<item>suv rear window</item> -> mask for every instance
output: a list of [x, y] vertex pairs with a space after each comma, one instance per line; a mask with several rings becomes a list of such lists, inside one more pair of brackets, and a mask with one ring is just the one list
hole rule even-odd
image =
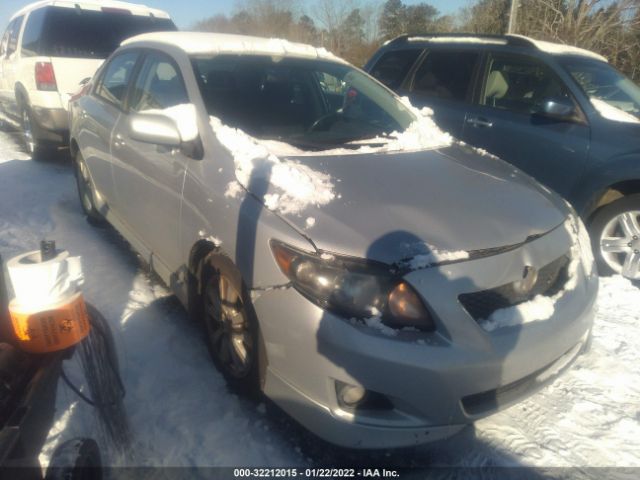
[[30, 56], [39, 55], [57, 57], [80, 58], [105, 58], [118, 48], [122, 41], [137, 34], [156, 31], [177, 31], [175, 24], [169, 19], [158, 18], [117, 12], [75, 9], [60, 7], [44, 7], [41, 14], [36, 10], [30, 14], [23, 41], [23, 55]]
[[400, 87], [404, 79], [422, 51], [418, 49], [412, 49], [408, 50], [401, 50], [391, 51], [384, 53], [371, 70], [371, 75], [388, 87], [395, 90]]

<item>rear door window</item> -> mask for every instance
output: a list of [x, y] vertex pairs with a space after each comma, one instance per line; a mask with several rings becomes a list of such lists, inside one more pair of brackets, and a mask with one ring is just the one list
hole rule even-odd
[[139, 55], [137, 52], [128, 52], [115, 56], [106, 67], [103, 75], [96, 88], [95, 93], [100, 97], [109, 103], [119, 108], [123, 108], [124, 101], [130, 80]]
[[422, 51], [418, 49], [409, 49], [405, 50], [398, 50], [386, 52], [382, 56], [371, 70], [371, 75], [388, 87], [395, 90], [401, 86], [408, 73]]
[[135, 83], [129, 103], [131, 110], [138, 112], [160, 109], [160, 110], [183, 104], [189, 103], [188, 95], [181, 75], [177, 67], [171, 58], [163, 54], [153, 53], [147, 56], [141, 68]]
[[430, 51], [416, 72], [411, 91], [425, 96], [462, 101], [467, 100], [471, 94], [474, 72], [479, 59], [479, 53], [468, 51]]
[[38, 44], [37, 54], [46, 56], [74, 58], [106, 58], [117, 49], [122, 41], [138, 34], [157, 31], [174, 31], [178, 29], [171, 20], [149, 16], [134, 15], [124, 10], [115, 11], [106, 9], [100, 10], [91, 10], [79, 8], [47, 7], [41, 38]]
[[23, 20], [24, 20], [24, 14], [14, 20], [11, 24], [6, 49], [6, 56], [7, 58], [13, 54], [17, 49], [19, 35]]

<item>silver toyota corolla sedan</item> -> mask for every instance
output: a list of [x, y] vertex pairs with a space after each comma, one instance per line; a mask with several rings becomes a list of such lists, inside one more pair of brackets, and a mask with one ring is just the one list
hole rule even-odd
[[470, 423], [526, 397], [565, 369], [588, 344], [598, 282], [585, 229], [568, 204], [519, 171], [485, 152], [469, 148], [438, 129], [429, 110], [419, 110], [358, 69], [322, 49], [278, 40], [227, 35], [178, 32], [146, 34], [127, 40], [71, 102], [71, 140], [81, 204], [91, 222], [110, 222], [173, 290], [194, 318], [201, 320], [212, 358], [231, 386], [249, 393], [264, 393], [307, 428], [335, 444], [361, 448], [398, 447], [431, 441], [452, 435]]

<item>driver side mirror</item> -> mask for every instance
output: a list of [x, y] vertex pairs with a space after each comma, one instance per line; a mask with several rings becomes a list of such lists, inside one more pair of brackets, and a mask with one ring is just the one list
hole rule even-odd
[[143, 114], [133, 114], [129, 120], [129, 134], [132, 139], [140, 142], [154, 144], [176, 148], [181, 146], [182, 142], [181, 135], [175, 122], [170, 118], [162, 114], [141, 113]]
[[575, 121], [578, 117], [575, 106], [571, 100], [566, 98], [551, 97], [544, 100], [541, 109], [537, 114], [550, 118], [563, 121]]
[[195, 159], [201, 159], [204, 153], [201, 141], [199, 135], [195, 135], [195, 138], [184, 140], [180, 129], [174, 119], [169, 116], [162, 113], [135, 113], [130, 116], [128, 123], [129, 136], [133, 140], [144, 143], [153, 144], [169, 148], [179, 148], [185, 155]]

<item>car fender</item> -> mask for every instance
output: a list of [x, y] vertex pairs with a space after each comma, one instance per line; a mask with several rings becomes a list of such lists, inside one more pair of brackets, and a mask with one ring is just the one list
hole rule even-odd
[[574, 207], [581, 216], [586, 219], [596, 208], [600, 199], [611, 186], [624, 182], [631, 181], [640, 181], [640, 151], [633, 152], [620, 155], [595, 165], [585, 173], [577, 189], [573, 191], [569, 197], [572, 201]]

